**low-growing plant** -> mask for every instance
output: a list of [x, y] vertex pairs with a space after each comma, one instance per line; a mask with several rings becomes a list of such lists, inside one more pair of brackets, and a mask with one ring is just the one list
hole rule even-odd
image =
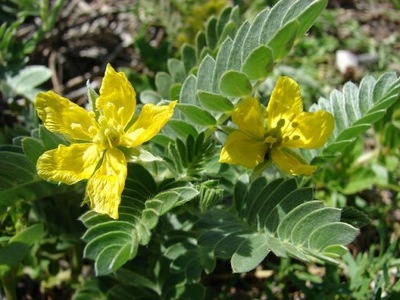
[[[33, 89], [44, 80], [45, 76], [23, 86], [22, 91], [15, 83], [26, 71], [5, 81], [10, 91], [30, 99], [35, 91], [34, 108], [42, 124], [34, 124], [29, 136], [14, 137], [13, 143], [0, 146], [0, 214], [2, 222], [0, 246], [0, 277], [6, 298], [18, 299], [17, 278], [23, 273], [41, 282], [41, 289], [66, 286], [74, 299], [201, 299], [215, 297], [204, 279], [217, 271], [217, 265], [227, 262], [233, 273], [250, 273], [259, 268], [267, 268], [273, 271], [264, 284], [264, 295], [279, 298], [297, 297], [340, 299], [360, 299], [372, 295], [376, 298], [399, 293], [398, 278], [398, 241], [378, 226], [378, 248], [370, 246], [352, 257], [350, 250], [366, 246], [358, 238], [360, 231], [368, 231], [370, 221], [362, 210], [369, 204], [361, 193], [373, 186], [382, 191], [398, 192], [398, 105], [400, 80], [394, 72], [387, 72], [377, 77], [365, 76], [358, 85], [349, 82], [316, 101], [303, 101], [302, 86], [280, 69], [278, 75], [274, 72], [299, 39], [306, 39], [305, 35], [327, 5], [327, 0], [282, 1], [259, 11], [254, 19], [241, 21], [238, 6], [227, 6], [219, 15], [208, 19], [205, 29], [197, 33], [194, 44], [184, 44], [180, 49], [180, 57], [167, 59], [165, 71], [156, 73], [154, 90], [143, 91], [139, 96], [123, 72], [118, 72], [108, 63], [99, 92], [87, 84], [89, 108], [85, 109], [52, 91], [38, 93]], [[364, 142], [374, 132], [374, 151], [367, 151]], [[398, 194], [389, 199], [393, 209], [398, 208]], [[384, 207], [379, 217], [392, 211]]]

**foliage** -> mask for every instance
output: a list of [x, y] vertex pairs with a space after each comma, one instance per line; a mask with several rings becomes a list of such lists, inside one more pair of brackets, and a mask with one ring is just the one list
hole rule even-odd
[[[143, 153], [151, 153], [153, 159], [130, 162], [117, 220], [78, 205], [86, 197], [81, 184], [70, 186], [45, 182], [36, 174], [36, 162], [44, 152], [69, 143], [62, 137], [49, 131], [32, 116], [25, 119], [30, 135], [13, 135], [12, 143], [0, 145], [0, 214], [1, 218], [0, 257], [0, 277], [6, 297], [18, 299], [16, 284], [22, 273], [41, 283], [42, 292], [55, 286], [67, 288], [72, 299], [219, 299], [230, 296], [212, 284], [214, 275], [226, 266], [229, 272], [256, 276], [258, 269], [272, 270], [262, 284], [261, 294], [279, 299], [289, 298], [296, 294], [307, 298], [364, 299], [372, 295], [376, 299], [395, 297], [400, 293], [398, 249], [399, 169], [399, 106], [400, 80], [395, 72], [381, 72], [378, 76], [366, 75], [358, 83], [348, 82], [328, 93], [314, 78], [307, 83], [307, 73], [299, 82], [307, 88], [303, 95], [310, 96], [310, 88], [320, 97], [305, 108], [312, 113], [322, 108], [335, 116], [335, 129], [325, 146], [319, 149], [300, 151], [306, 161], [319, 167], [319, 171], [309, 177], [294, 177], [283, 174], [273, 166], [255, 171], [218, 162], [219, 155], [227, 135], [235, 129], [229, 118], [240, 100], [248, 96], [260, 97], [262, 104], [268, 105], [272, 84], [280, 74], [292, 75], [298, 52], [322, 38], [327, 53], [336, 47], [321, 32], [321, 27], [329, 25], [318, 17], [329, 14], [326, 0], [280, 0], [270, 6], [242, 3], [245, 13], [236, 6], [221, 7], [225, 1], [207, 2], [209, 10], [197, 19], [189, 13], [199, 5], [196, 1], [159, 1], [166, 10], [154, 10], [153, 2], [140, 1], [135, 12], [145, 11], [145, 18], [154, 18], [152, 24], [161, 23], [172, 37], [158, 50], [150, 47], [142, 34], [135, 42], [148, 66], [155, 72], [154, 88], [141, 92], [139, 108], [146, 103], [158, 104], [178, 100], [174, 116], [158, 135], [142, 147]], [[0, 90], [10, 103], [19, 97], [28, 100], [26, 110], [33, 113], [32, 103], [40, 85], [50, 78], [51, 72], [43, 66], [24, 66], [27, 57], [44, 34], [53, 28], [64, 1], [55, 1], [51, 6], [44, 0], [39, 3], [11, 1], [0, 5], [8, 11], [0, 28], [0, 61], [13, 72], [1, 72]], [[30, 15], [39, 16], [42, 22], [37, 34], [23, 45], [13, 35]], [[179, 49], [172, 55], [166, 49], [171, 41]], [[225, 281], [223, 285], [241, 286], [245, 277], [234, 283]], [[307, 57], [303, 63], [305, 72], [314, 58]], [[172, 27], [169, 16], [176, 18], [181, 27]], [[313, 30], [314, 21], [318, 38], [304, 35]], [[89, 99], [98, 97], [93, 89], [89, 88]], [[176, 34], [183, 28], [185, 38]], [[207, 18], [202, 31], [200, 25]]]
[[[1, 4], [1, 11], [0, 20], [2, 24], [0, 27], [0, 66], [0, 79], [7, 73], [12, 73], [19, 69], [22, 65], [26, 63], [27, 56], [35, 50], [36, 43], [42, 38], [45, 33], [50, 31], [54, 26], [60, 11], [64, 4], [64, 0], [56, 0], [50, 8], [47, 0], [36, 1], [32, 0], [21, 1], [7, 0]], [[21, 41], [16, 38], [18, 29], [21, 28], [26, 18], [32, 16], [40, 18], [40, 23], [34, 36]]]

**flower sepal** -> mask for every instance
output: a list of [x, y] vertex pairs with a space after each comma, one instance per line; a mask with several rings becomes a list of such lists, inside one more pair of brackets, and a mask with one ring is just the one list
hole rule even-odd
[[87, 93], [88, 101], [90, 106], [90, 110], [94, 112], [95, 114], [96, 119], [98, 119], [99, 115], [99, 111], [97, 109], [95, 104], [97, 99], [99, 96], [97, 92], [90, 86], [90, 80], [87, 80], [86, 85], [87, 89]]
[[250, 177], [251, 181], [252, 181], [257, 178], [267, 169], [272, 165], [272, 161], [271, 158], [266, 158], [263, 162], [259, 163], [252, 171]]

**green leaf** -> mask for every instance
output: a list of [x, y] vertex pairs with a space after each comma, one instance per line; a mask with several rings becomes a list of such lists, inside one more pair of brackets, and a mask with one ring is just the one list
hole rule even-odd
[[22, 260], [29, 252], [29, 245], [26, 244], [21, 242], [13, 242], [1, 247], [0, 248], [0, 278], [8, 271], [12, 268], [16, 268], [18, 265]]
[[183, 62], [177, 59], [169, 59], [167, 64], [168, 68], [169, 74], [171, 74], [173, 82], [179, 82], [183, 83], [183, 82], [186, 78], [186, 74], [185, 67]]
[[34, 224], [21, 232], [15, 235], [10, 239], [10, 243], [13, 242], [21, 242], [26, 244], [30, 247], [34, 242], [39, 241], [43, 238], [44, 233], [44, 229], [43, 224]]
[[164, 158], [169, 168], [178, 179], [183, 173], [186, 178], [194, 177], [192, 178], [197, 178], [204, 173], [204, 164], [214, 155], [215, 151], [214, 142], [210, 139], [205, 139], [204, 132], [194, 136], [188, 135], [184, 142], [178, 138], [175, 143], [169, 144], [166, 151], [168, 155]]
[[184, 103], [188, 104], [195, 105], [197, 104], [196, 89], [197, 80], [195, 76], [193, 75], [189, 75], [191, 76], [187, 77], [182, 87], [179, 98], [180, 103]]
[[282, 27], [278, 30], [272, 38], [267, 45], [271, 48], [273, 54], [274, 60], [278, 60], [286, 56], [289, 52], [291, 48], [296, 37], [299, 24], [295, 19]]
[[377, 164], [371, 164], [370, 168], [360, 167], [353, 169], [350, 174], [351, 180], [345, 186], [342, 192], [345, 194], [353, 194], [364, 190], [369, 188], [374, 185], [382, 186], [386, 186], [389, 180], [388, 176], [388, 170], [384, 167]]
[[216, 120], [215, 119], [211, 114], [204, 110], [196, 106], [188, 104], [182, 104], [178, 103], [177, 107], [182, 114], [192, 123], [196, 125], [208, 126], [212, 126], [216, 124]]
[[254, 19], [247, 34], [245, 38], [245, 40], [242, 46], [242, 61], [244, 62], [245, 60], [251, 52], [263, 44], [260, 45], [259, 38], [265, 21], [269, 14], [270, 9], [268, 6], [267, 8], [259, 12]]
[[210, 74], [212, 74], [215, 66], [215, 61], [211, 56], [207, 55], [203, 60], [199, 67], [198, 73], [196, 90], [200, 90], [199, 89], [207, 91], [211, 91], [212, 90], [211, 86], [212, 87], [210, 78]]
[[206, 34], [203, 32], [198, 32], [196, 36], [196, 42], [195, 40], [196, 47], [196, 51], [197, 59], [199, 62], [202, 57], [201, 56], [201, 52], [202, 54], [204, 47], [205, 49], [207, 45], [207, 41]]
[[168, 73], [162, 72], [160, 72], [156, 74], [155, 81], [156, 86], [159, 93], [161, 94], [162, 98], [167, 99], [169, 98], [169, 94], [170, 86], [172, 85], [173, 81], [172, 77]]
[[227, 113], [233, 111], [234, 107], [232, 103], [225, 97], [221, 95], [207, 92], [206, 91], [198, 90], [198, 95], [201, 105], [206, 109], [217, 112], [222, 112]]
[[395, 73], [390, 72], [384, 74], [376, 81], [371, 75], [363, 78], [358, 88], [354, 83], [349, 82], [344, 85], [342, 91], [334, 90], [331, 94], [329, 99], [321, 98], [318, 103], [310, 107], [310, 111], [315, 111], [322, 109], [327, 111], [334, 115], [335, 119], [335, 128], [331, 137], [323, 148], [308, 153], [301, 151], [309, 159], [319, 156], [331, 156], [336, 153], [343, 153], [344, 149], [371, 126], [385, 115], [387, 109], [393, 105], [398, 99], [400, 91], [400, 80]]
[[[196, 239], [192, 238], [182, 242], [174, 243], [166, 249], [163, 255], [168, 258], [171, 262], [170, 269], [176, 272], [184, 272], [187, 280], [193, 282], [200, 280], [203, 269], [208, 273], [212, 272], [214, 270], [216, 262], [215, 258], [209, 248], [200, 247], [196, 242]], [[179, 235], [178, 239], [181, 241], [185, 238]]]
[[173, 100], [179, 99], [180, 91], [181, 93], [182, 84], [180, 83], [174, 83], [176, 84], [172, 84], [170, 88], [170, 93], [169, 97], [172, 101]]
[[40, 125], [39, 128], [39, 134], [41, 141], [43, 144], [46, 150], [50, 150], [56, 148], [61, 144], [68, 145], [68, 143], [64, 137], [58, 134], [56, 134], [46, 129], [44, 126]]
[[149, 90], [146, 90], [140, 93], [140, 101], [144, 104], [149, 103], [156, 104], [160, 102], [162, 98], [157, 92]]
[[[310, 247], [321, 251], [333, 245], [346, 245], [352, 242], [357, 232], [354, 227], [349, 224], [338, 222], [331, 223], [319, 226], [319, 228], [313, 231], [310, 237], [308, 242]], [[329, 234], [325, 233], [329, 232]]]
[[232, 256], [231, 260], [231, 264], [233, 272], [238, 273], [242, 273], [256, 268], [264, 259], [269, 253], [268, 244], [266, 235], [261, 234], [257, 234], [249, 237], [246, 241], [241, 244]]
[[79, 287], [78, 287], [73, 295], [72, 300], [81, 300], [92, 299], [105, 300], [107, 299], [106, 295], [102, 289], [99, 282], [97, 278], [93, 278], [88, 280], [84, 281], [83, 285]]
[[223, 43], [227, 38], [232, 38], [234, 37], [237, 30], [237, 25], [235, 22], [231, 21], [229, 21], [225, 26], [219, 38], [218, 45]]
[[220, 35], [224, 30], [224, 29], [226, 26], [230, 21], [230, 20], [232, 9], [231, 5], [224, 8], [224, 9], [221, 13], [217, 21], [217, 27], [216, 25], [217, 34]]
[[272, 72], [274, 63], [271, 48], [261, 45], [255, 49], [249, 54], [244, 63], [242, 67], [242, 72], [246, 74], [250, 80], [260, 80], [267, 77], [267, 75]]
[[206, 27], [206, 32], [207, 44], [210, 49], [214, 49], [216, 47], [218, 39], [217, 36], [217, 20], [215, 17], [211, 17], [207, 22]]
[[212, 84], [212, 92], [217, 93], [219, 93], [219, 85], [222, 74], [226, 71], [229, 57], [232, 46], [233, 41], [229, 38], [225, 40], [221, 46], [216, 59], [215, 66], [214, 71], [213, 69]]
[[116, 279], [123, 284], [132, 285], [132, 284], [141, 287], [143, 287], [156, 290], [155, 289], [157, 288], [154, 282], [149, 279], [141, 274], [139, 274], [134, 271], [128, 270], [123, 268], [118, 270], [115, 274]]
[[335, 263], [339, 255], [334, 250], [353, 241], [359, 231], [355, 227], [340, 221], [341, 209], [326, 207], [319, 201], [313, 201], [310, 189], [298, 188], [294, 179], [285, 180], [279, 179], [267, 183], [264, 177], [260, 177], [248, 187], [241, 183], [235, 188], [234, 203], [229, 209], [212, 209], [202, 216], [196, 226], [202, 232], [198, 241], [201, 246], [213, 248], [216, 257], [230, 258], [233, 272], [246, 272], [253, 269], [264, 260], [271, 251], [282, 257], [291, 257], [306, 261], [326, 262]]
[[65, 192], [65, 186], [64, 188], [44, 182], [37, 175], [35, 165], [23, 154], [6, 151], [1, 151], [0, 169], [8, 171], [0, 173], [0, 206], [12, 206], [16, 201], [23, 200], [28, 201], [45, 197], [57, 193]]
[[194, 47], [190, 45], [186, 44], [185, 43], [181, 49], [181, 53], [182, 59], [183, 60], [186, 72], [188, 74], [197, 63], [196, 55], [196, 51]]
[[326, 6], [329, 0], [321, 0], [319, 1], [314, 1], [310, 4], [305, 1], [299, 1], [293, 4], [287, 13], [284, 18], [284, 22], [289, 21], [293, 19], [297, 20], [299, 24], [299, 27], [297, 31], [297, 37], [301, 37], [307, 32], [314, 22], [318, 17]]
[[224, 73], [221, 79], [220, 85], [219, 87], [222, 93], [227, 96], [234, 97], [242, 97], [246, 96], [251, 95], [252, 91], [252, 86], [250, 82], [248, 77], [243, 73], [231, 70], [233, 71], [228, 71]]
[[[206, 32], [199, 32], [196, 37], [195, 48], [184, 45], [181, 51], [182, 55], [182, 60], [187, 76], [183, 82], [179, 97], [179, 102], [199, 106], [197, 95], [200, 90], [206, 92], [234, 98], [242, 97], [254, 93], [259, 80], [268, 76], [277, 60], [283, 58], [289, 51], [295, 39], [302, 37], [318, 16], [327, 2], [326, 0], [290, 0], [286, 1], [279, 1], [271, 10], [268, 6], [256, 16], [253, 22], [245, 21], [239, 28], [239, 10], [238, 6], [225, 8], [218, 18], [212, 17], [207, 21]], [[166, 85], [170, 90], [169, 94], [165, 94], [165, 85], [157, 84], [157, 91], [165, 98], [175, 96], [177, 88], [171, 94], [171, 87], [178, 76], [171, 73], [170, 77], [165, 79]], [[215, 119], [221, 118], [221, 113], [217, 111], [211, 113]], [[196, 125], [207, 126], [209, 122], [202, 122], [196, 121]], [[226, 75], [233, 71], [237, 71], [236, 75]], [[228, 99], [234, 104], [239, 99]], [[177, 114], [178, 118], [183, 118], [184, 114]], [[223, 82], [220, 80], [227, 76]], [[179, 78], [179, 83], [183, 81]]]
[[398, 129], [400, 129], [400, 109], [398, 109], [394, 111], [392, 115], [392, 124]]
[[41, 141], [35, 138], [28, 137], [24, 137], [22, 141], [22, 147], [25, 154], [32, 164], [36, 165], [36, 163], [38, 159], [45, 151], [44, 145], [43, 145]]
[[228, 61], [227, 70], [239, 70], [241, 69], [242, 61], [242, 49], [244, 41], [249, 31], [250, 27], [249, 21], [245, 21], [240, 27], [233, 41], [232, 47], [230, 52]]
[[[260, 33], [259, 38], [260, 44], [267, 44], [272, 38], [279, 29], [284, 25], [283, 21], [285, 16], [290, 9], [292, 5], [297, 1], [293, 0], [288, 0], [286, 1], [279, 1], [270, 9], [268, 14], [265, 17], [262, 30]], [[311, 4], [311, 1], [299, 1], [301, 2]], [[291, 21], [290, 19], [286, 21]]]
[[160, 217], [175, 207], [183, 204], [197, 197], [198, 191], [190, 186], [181, 184], [165, 190], [160, 190], [150, 173], [142, 166], [135, 164], [128, 164], [128, 175], [122, 197], [122, 202], [119, 208], [119, 220], [110, 219], [107, 215], [101, 215], [94, 212], [90, 211], [81, 216], [81, 220], [88, 229], [82, 238], [87, 242], [84, 251], [84, 256], [95, 261], [95, 269], [97, 275], [105, 275], [116, 271], [129, 260], [133, 259], [136, 255], [140, 244], [145, 246], [149, 241], [149, 237], [151, 233], [151, 229], [156, 226]]
[[360, 228], [370, 223], [371, 222], [367, 215], [362, 212], [362, 211], [358, 210], [353, 207], [344, 207], [342, 211], [341, 217], [340, 219], [341, 221], [352, 225], [358, 228]]
[[180, 120], [172, 119], [167, 123], [166, 128], [166, 129], [170, 128], [175, 136], [181, 139], [185, 139], [190, 135], [197, 137], [198, 133], [196, 129], [191, 125], [184, 121]]
[[32, 102], [38, 91], [36, 87], [50, 79], [52, 73], [51, 70], [44, 66], [26, 66], [16, 75], [12, 77], [6, 77], [6, 82], [9, 86], [15, 95], [23, 95]]

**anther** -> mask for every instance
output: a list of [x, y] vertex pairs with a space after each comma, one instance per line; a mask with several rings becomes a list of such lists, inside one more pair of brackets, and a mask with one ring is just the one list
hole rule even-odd
[[294, 140], [299, 140], [300, 138], [300, 136], [299, 135], [295, 135], [291, 138]]
[[88, 129], [88, 131], [89, 133], [94, 135], [95, 134], [99, 131], [98, 130], [95, 126], [90, 126]]
[[122, 116], [124, 109], [124, 107], [120, 107], [117, 112], [117, 114], [118, 116]]
[[82, 129], [82, 125], [79, 123], [71, 123], [71, 129], [74, 130], [78, 129]]
[[284, 119], [280, 119], [277, 123], [277, 127], [280, 128], [282, 128], [285, 124], [285, 120]]

